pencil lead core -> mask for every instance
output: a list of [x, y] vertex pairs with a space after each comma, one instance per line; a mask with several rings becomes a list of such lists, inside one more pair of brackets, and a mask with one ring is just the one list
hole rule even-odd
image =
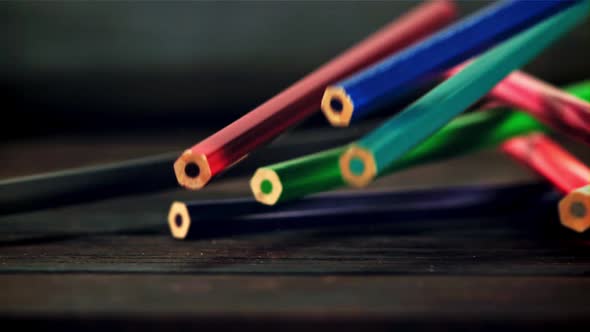
[[194, 163], [190, 162], [192, 163], [187, 163], [185, 166], [185, 173], [188, 177], [193, 178], [199, 177], [198, 176], [200, 172], [200, 169], [196, 163]]
[[357, 157], [353, 157], [350, 161], [350, 169], [353, 174], [359, 176], [363, 174], [365, 169], [363, 160], [362, 160]]
[[190, 150], [186, 150], [177, 160], [174, 164], [174, 168], [177, 180], [181, 186], [194, 190], [200, 189], [206, 185], [211, 178], [211, 171], [206, 156], [203, 154], [195, 154]]
[[272, 205], [276, 204], [281, 196], [283, 189], [281, 181], [277, 173], [270, 169], [264, 168], [259, 168], [250, 180], [250, 188], [256, 200], [261, 203], [267, 205]]
[[175, 224], [177, 227], [181, 227], [183, 223], [183, 220], [182, 215], [178, 214], [176, 214], [176, 216], [174, 218]]
[[185, 204], [181, 202], [174, 202], [171, 206], [168, 216], [168, 222], [169, 226], [172, 236], [176, 239], [184, 239], [187, 237], [191, 223], [191, 219], [187, 208]]
[[561, 223], [565, 226], [577, 232], [581, 233], [590, 228], [590, 185], [574, 190], [564, 197], [559, 203], [559, 214]]
[[264, 194], [268, 194], [272, 193], [273, 185], [272, 187], [272, 182], [267, 179], [264, 179], [261, 184], [260, 188], [261, 190]]
[[330, 101], [330, 106], [333, 112], [338, 113], [342, 112], [343, 108], [342, 102], [337, 98], [332, 98]]
[[349, 185], [356, 187], [364, 187], [369, 184], [373, 180], [377, 173], [376, 164], [372, 153], [365, 149], [355, 145], [353, 145], [342, 154], [339, 159], [339, 164], [342, 176]]
[[339, 127], [345, 127], [349, 126], [354, 108], [352, 101], [343, 88], [339, 87], [328, 87], [325, 91], [322, 99], [321, 106], [322, 111], [332, 126]]
[[570, 207], [570, 214], [574, 216], [574, 217], [581, 218], [585, 217], [587, 212], [586, 209], [585, 205], [581, 202], [573, 202]]

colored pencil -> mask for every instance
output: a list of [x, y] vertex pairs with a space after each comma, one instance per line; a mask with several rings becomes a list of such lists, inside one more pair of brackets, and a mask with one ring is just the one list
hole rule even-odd
[[[494, 146], [511, 137], [535, 131], [544, 130], [544, 126], [527, 114], [519, 112], [509, 112], [502, 110], [492, 110], [484, 112], [476, 112], [461, 116], [454, 120], [446, 126], [384, 170], [380, 175], [386, 175], [416, 165], [450, 158], [488, 147]], [[339, 168], [339, 158], [349, 145], [345, 145], [340, 147], [272, 165], [259, 168], [250, 180], [250, 188], [256, 200], [264, 204], [269, 205], [344, 186], [346, 184]]]
[[259, 204], [251, 198], [186, 202], [174, 202], [169, 211], [168, 220], [169, 228], [174, 238], [183, 239], [267, 231], [303, 228], [332, 226], [341, 227], [347, 224], [371, 224], [425, 219], [464, 218], [479, 216], [504, 216], [530, 212], [547, 203], [554, 204], [557, 200], [556, 194], [548, 184], [520, 184], [504, 186], [481, 186], [418, 190], [402, 192], [390, 191], [376, 192], [330, 193], [271, 207]]
[[438, 86], [378, 128], [354, 143], [340, 158], [339, 162], [342, 175], [350, 185], [361, 187], [366, 185], [412, 148], [433, 134], [460, 113], [483, 96], [512, 71], [526, 63], [566, 32], [584, 19], [590, 10], [590, 1], [585, 0], [557, 14], [484, 53], [458, 73]]
[[199, 189], [206, 185], [212, 178], [244, 158], [250, 153], [309, 116], [319, 110], [322, 93], [325, 87], [407, 46], [446, 25], [455, 16], [455, 7], [451, 1], [431, 1], [419, 7], [392, 23], [318, 69], [234, 122], [185, 151], [174, 164], [175, 173], [179, 184], [189, 189]]
[[[0, 214], [5, 214], [32, 211], [94, 201], [122, 196], [144, 194], [177, 188], [178, 186], [175, 176], [170, 172], [170, 166], [178, 155], [178, 151], [163, 154], [87, 167], [83, 167], [0, 180]], [[245, 162], [224, 173], [223, 177], [241, 176], [252, 173], [261, 164], [276, 162], [297, 156], [303, 153], [311, 153], [321, 149], [331, 148], [350, 142], [371, 129], [372, 124], [364, 124], [354, 131], [341, 131], [326, 133], [322, 130], [297, 130], [261, 149]]]
[[577, 83], [573, 85], [568, 88], [568, 92], [584, 100], [589, 101], [590, 99], [590, 80], [588, 80], [583, 82]]
[[476, 55], [500, 42], [573, 4], [573, 1], [534, 1], [508, 0], [487, 7], [428, 38], [424, 41], [386, 59], [354, 75], [327, 88], [322, 100], [322, 111], [332, 125], [344, 127], [385, 106], [436, 79], [447, 70]]
[[[568, 93], [523, 72], [516, 71], [510, 74], [490, 91], [486, 96], [490, 99], [508, 106], [522, 109], [550, 127], [584, 143], [590, 144], [590, 103]], [[444, 75], [449, 77], [463, 69], [463, 65], [455, 67]], [[578, 94], [584, 94], [582, 89]], [[590, 85], [585, 88], [590, 90]]]
[[577, 232], [583, 232], [590, 227], [590, 169], [570, 153], [548, 137], [540, 133], [536, 133], [528, 136], [514, 138], [502, 144], [502, 151], [542, 176], [555, 186], [561, 192], [566, 195], [559, 203], [559, 212], [561, 223], [565, 226]]
[[[501, 143], [505, 139], [543, 128], [538, 122], [529, 116], [519, 113], [507, 114], [498, 110], [491, 110], [489, 115], [482, 112], [464, 115], [456, 119], [405, 155], [384, 172], [383, 175], [414, 165], [454, 156]], [[259, 168], [250, 180], [250, 188], [255, 198], [261, 203], [269, 205], [344, 186], [346, 184], [343, 179], [338, 166], [338, 158], [348, 146], [342, 146], [323, 151]], [[590, 100], [590, 93], [583, 92], [590, 89], [590, 80], [564, 88], [572, 95]]]

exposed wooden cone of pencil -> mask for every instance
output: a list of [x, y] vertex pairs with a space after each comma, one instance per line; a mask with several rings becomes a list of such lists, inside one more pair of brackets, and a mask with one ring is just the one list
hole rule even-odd
[[588, 185], [571, 192], [562, 199], [559, 203], [559, 214], [562, 225], [580, 233], [585, 232], [590, 226], [590, 185]]

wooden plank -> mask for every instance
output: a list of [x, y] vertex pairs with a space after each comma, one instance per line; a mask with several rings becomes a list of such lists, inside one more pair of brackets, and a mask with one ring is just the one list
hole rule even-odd
[[244, 326], [247, 330], [255, 327], [269, 330], [286, 323], [299, 327], [320, 327], [349, 330], [354, 327], [390, 328], [396, 326], [419, 327], [430, 329], [444, 327], [541, 327], [541, 318], [544, 327], [565, 326], [590, 320], [587, 314], [590, 309], [590, 282], [587, 278], [469, 277], [366, 276], [282, 277], [238, 276], [127, 275], [101, 275], [73, 274], [31, 275], [0, 275], [0, 315], [1, 319], [32, 319], [30, 323], [51, 321], [53, 326], [98, 323], [98, 327], [110, 324], [170, 326], [179, 325], [229, 327]]
[[590, 250], [583, 237], [571, 236], [567, 231], [549, 225], [532, 230], [538, 223], [508, 220], [462, 220], [435, 221], [421, 220], [393, 223], [388, 225], [354, 226], [308, 230], [283, 230], [270, 233], [225, 237], [216, 237], [184, 242], [175, 241], [158, 228], [129, 230], [122, 233], [73, 234], [51, 237], [45, 235], [38, 238], [33, 236], [4, 242], [0, 247], [0, 272], [103, 272], [195, 273], [202, 274], [220, 273], [253, 274], [421, 274], [438, 275], [442, 274], [463, 275], [584, 275], [590, 273]]

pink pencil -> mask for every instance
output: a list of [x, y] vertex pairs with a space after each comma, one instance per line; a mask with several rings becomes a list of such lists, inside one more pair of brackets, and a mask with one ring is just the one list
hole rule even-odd
[[[498, 102], [504, 105], [524, 110], [545, 124], [554, 129], [590, 145], [590, 103], [574, 96], [562, 90], [523, 72], [515, 71], [494, 87], [486, 96], [493, 102]], [[467, 64], [463, 64], [445, 72], [445, 78], [452, 76], [463, 68]]]

